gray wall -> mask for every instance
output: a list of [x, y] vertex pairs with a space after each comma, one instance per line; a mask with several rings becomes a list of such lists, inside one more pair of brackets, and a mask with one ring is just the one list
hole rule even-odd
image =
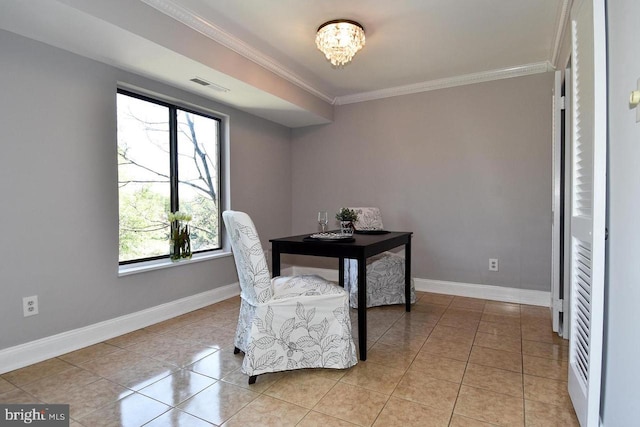
[[[134, 84], [230, 115], [231, 187], [232, 208], [249, 211], [264, 239], [290, 233], [291, 215], [291, 158], [289, 129], [175, 89], [7, 32], [0, 31], [0, 95], [1, 152], [0, 157], [0, 188], [3, 223], [0, 235], [0, 326], [0, 349], [9, 347], [141, 310], [236, 282], [237, 278], [232, 258], [228, 257], [118, 278], [118, 218], [115, 95], [118, 81]], [[22, 296], [39, 295], [40, 315], [26, 318], [22, 316]]]
[[[382, 210], [385, 228], [414, 231], [413, 269], [414, 277], [468, 283], [476, 283], [546, 291], [550, 291], [551, 243], [551, 104], [553, 73], [546, 73], [335, 107], [333, 124], [292, 130], [293, 170], [293, 232], [302, 233], [316, 229], [315, 219], [317, 210], [324, 209], [334, 213], [340, 206], [379, 206]], [[499, 258], [500, 272], [488, 272], [488, 258]]]
[[637, 55], [640, 38], [637, 31], [637, 19], [640, 14], [640, 3], [636, 0], [621, 0], [607, 3], [609, 112], [608, 167], [608, 227], [609, 231], [606, 280], [603, 376], [603, 405], [601, 413], [604, 426], [625, 426], [638, 425], [640, 418], [640, 389], [638, 385], [640, 378], [640, 334], [637, 329], [640, 324], [640, 269], [637, 264], [640, 252], [640, 222], [638, 218], [640, 206], [640, 123], [635, 123], [636, 109], [629, 109], [628, 100], [630, 91], [635, 89], [640, 75], [640, 59]]
[[[2, 293], [0, 300], [0, 349], [125, 315], [237, 281], [231, 257], [118, 278], [115, 92], [119, 80], [230, 115], [232, 208], [251, 213], [264, 242], [270, 238], [314, 229], [317, 209], [333, 211], [344, 205], [373, 205], [382, 207], [387, 228], [414, 230], [414, 273], [420, 278], [549, 290], [550, 204], [550, 113], [551, 75], [537, 75], [336, 107], [334, 124], [292, 130], [124, 71], [4, 31], [0, 33], [0, 76], [2, 143], [0, 178], [5, 224], [0, 240], [0, 278]], [[22, 317], [22, 296], [39, 295], [40, 315], [27, 318]], [[487, 271], [488, 257], [499, 257], [502, 271], [493, 274]]]

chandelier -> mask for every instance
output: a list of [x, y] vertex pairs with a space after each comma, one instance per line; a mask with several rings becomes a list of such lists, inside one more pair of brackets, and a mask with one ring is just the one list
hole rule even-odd
[[343, 19], [329, 21], [323, 24], [318, 28], [316, 38], [316, 45], [324, 54], [334, 67], [342, 67], [346, 64], [351, 61], [354, 56], [365, 44], [365, 34], [362, 25], [354, 21]]

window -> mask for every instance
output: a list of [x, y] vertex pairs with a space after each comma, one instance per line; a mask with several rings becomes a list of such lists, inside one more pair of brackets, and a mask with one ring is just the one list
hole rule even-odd
[[119, 263], [123, 264], [169, 257], [170, 224], [167, 218], [168, 213], [180, 210], [193, 216], [190, 224], [192, 253], [221, 249], [220, 228], [220, 168], [221, 120], [210, 115], [188, 110], [171, 104], [122, 90], [117, 91], [117, 127], [119, 206]]

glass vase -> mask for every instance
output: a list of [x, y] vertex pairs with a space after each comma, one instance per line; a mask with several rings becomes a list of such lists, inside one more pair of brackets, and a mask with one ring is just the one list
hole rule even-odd
[[185, 259], [190, 259], [192, 256], [189, 227], [188, 223], [180, 221], [175, 221], [171, 223], [170, 252], [170, 259], [175, 262]]
[[352, 236], [354, 232], [354, 229], [352, 221], [340, 221], [341, 227], [341, 233], [344, 235], [348, 236]]

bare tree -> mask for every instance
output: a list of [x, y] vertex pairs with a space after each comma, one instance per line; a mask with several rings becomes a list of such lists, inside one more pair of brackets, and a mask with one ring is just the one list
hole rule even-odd
[[[169, 224], [164, 214], [169, 210], [168, 201], [148, 203], [149, 197], [154, 197], [149, 190], [153, 184], [166, 184], [170, 182], [170, 176], [155, 165], [153, 161], [132, 153], [125, 141], [119, 139], [118, 147], [119, 167], [130, 167], [145, 173], [139, 174], [134, 173], [129, 176], [125, 173], [119, 174], [118, 184], [121, 191], [128, 186], [136, 184], [135, 190], [128, 193], [121, 193], [121, 206], [123, 194], [132, 194], [124, 203], [130, 205], [121, 209], [120, 219], [121, 253], [128, 241], [134, 247], [133, 243], [143, 244], [144, 239], [153, 239], [162, 241], [166, 236]], [[194, 221], [190, 228], [196, 236], [196, 247], [217, 244], [218, 240], [218, 181], [217, 158], [212, 159], [203, 142], [199, 140], [193, 113], [182, 112], [177, 116], [181, 118], [177, 128], [180, 142], [190, 142], [187, 155], [183, 150], [179, 153], [180, 159], [178, 163], [186, 167], [183, 160], [191, 161], [192, 169], [197, 172], [188, 179], [183, 178], [179, 183], [197, 190], [195, 199], [184, 201], [180, 208], [194, 211]], [[167, 122], [154, 122], [139, 117], [130, 110], [121, 113], [138, 124], [144, 131], [148, 142], [157, 149], [169, 155], [168, 144], [159, 142], [162, 138], [156, 138], [158, 132], [168, 134]], [[144, 232], [146, 238], [139, 234]]]

